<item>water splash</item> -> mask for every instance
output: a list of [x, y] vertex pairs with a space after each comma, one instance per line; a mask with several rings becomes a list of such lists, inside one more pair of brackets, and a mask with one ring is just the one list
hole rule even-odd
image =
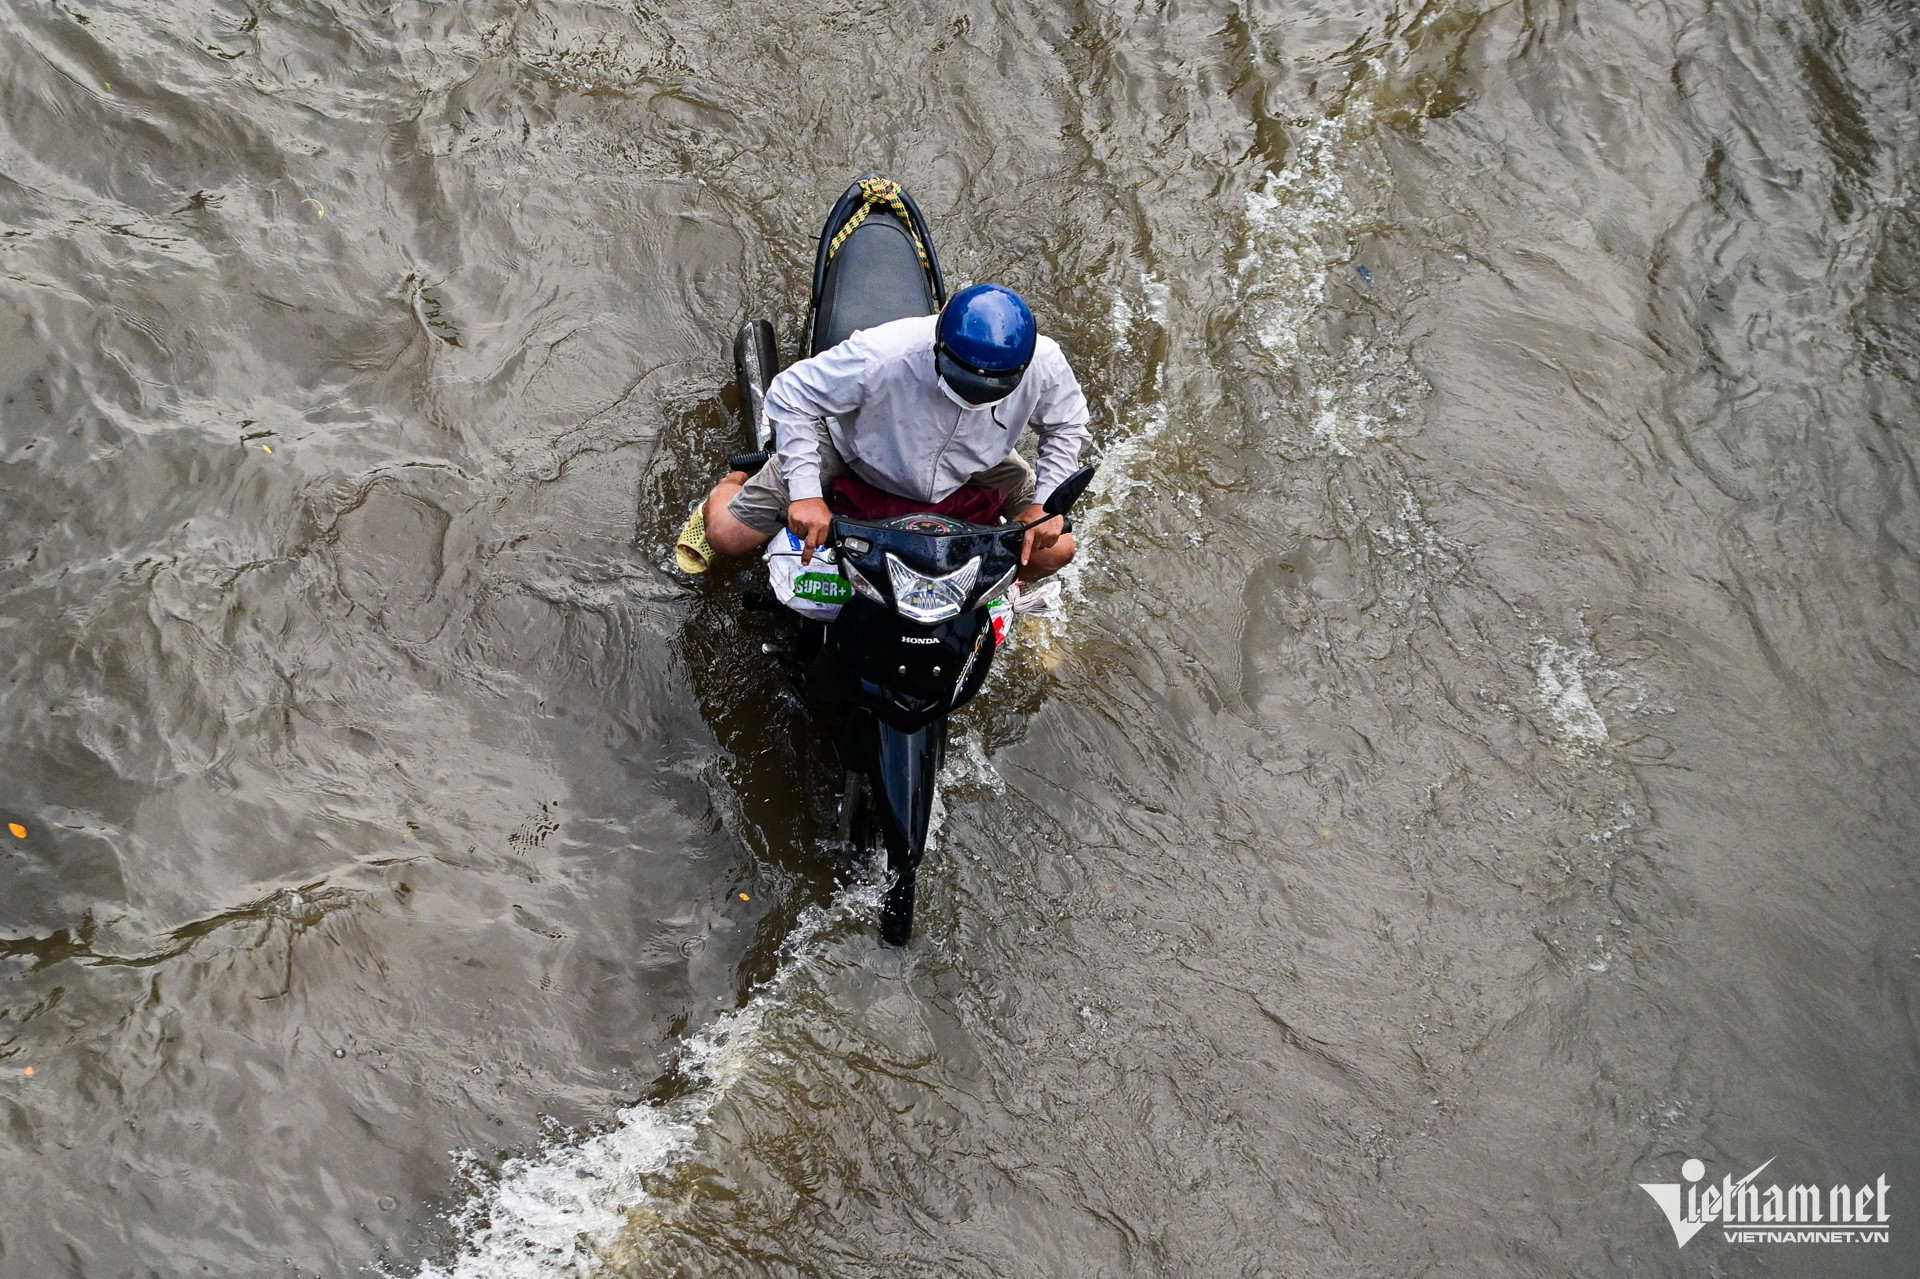
[[1349, 131], [1348, 116], [1333, 116], [1316, 121], [1296, 135], [1288, 162], [1246, 197], [1248, 245], [1238, 266], [1238, 280], [1246, 296], [1256, 299], [1254, 337], [1262, 347], [1283, 361], [1301, 358], [1314, 321], [1327, 301], [1330, 266], [1350, 255], [1350, 236], [1358, 210], [1338, 169]]
[[1588, 692], [1587, 676], [1598, 660], [1591, 648], [1566, 646], [1549, 639], [1541, 639], [1535, 642], [1533, 665], [1539, 699], [1560, 737], [1571, 744], [1598, 747], [1610, 742], [1609, 729]]
[[691, 1146], [697, 1118], [677, 1118], [644, 1104], [620, 1112], [613, 1130], [585, 1141], [509, 1161], [490, 1190], [478, 1192], [452, 1220], [464, 1241], [460, 1255], [446, 1267], [430, 1264], [419, 1270], [419, 1279], [543, 1279], [591, 1272], [593, 1263], [614, 1241], [629, 1211], [646, 1200], [643, 1178], [664, 1168], [675, 1155]]
[[620, 1111], [611, 1130], [582, 1140], [565, 1132], [534, 1154], [508, 1160], [495, 1180], [475, 1192], [450, 1220], [462, 1243], [450, 1262], [421, 1266], [416, 1279], [577, 1279], [618, 1267], [625, 1233], [652, 1202], [646, 1181], [689, 1153], [712, 1112], [760, 1055], [760, 1041], [768, 1018], [781, 1008], [796, 978], [822, 959], [826, 943], [846, 927], [867, 928], [881, 903], [884, 884], [874, 879], [844, 889], [827, 904], [806, 909], [787, 941], [776, 974], [738, 1009], [730, 1010], [683, 1042], [677, 1068], [696, 1085], [671, 1103], [644, 1103]]
[[[1245, 308], [1252, 340], [1297, 379], [1295, 412], [1320, 452], [1346, 457], [1416, 420], [1413, 409], [1427, 387], [1402, 350], [1381, 336], [1349, 332], [1343, 341], [1331, 341], [1323, 331], [1328, 317], [1343, 308], [1331, 285], [1336, 271], [1345, 270], [1355, 254], [1355, 240], [1368, 226], [1383, 222], [1389, 179], [1367, 144], [1372, 123], [1370, 107], [1356, 100], [1345, 113], [1319, 119], [1296, 131], [1287, 162], [1245, 198], [1246, 244], [1234, 271], [1234, 294]], [[1347, 176], [1356, 168], [1367, 181], [1356, 184]], [[1371, 203], [1356, 197], [1356, 189], [1374, 193]]]

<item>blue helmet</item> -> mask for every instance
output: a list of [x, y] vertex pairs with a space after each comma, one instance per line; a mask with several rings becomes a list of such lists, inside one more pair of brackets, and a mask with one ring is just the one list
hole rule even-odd
[[996, 283], [970, 286], [951, 297], [940, 313], [935, 349], [937, 373], [957, 395], [976, 406], [994, 402], [1014, 391], [1034, 355], [1038, 330], [1029, 307], [1017, 293]]

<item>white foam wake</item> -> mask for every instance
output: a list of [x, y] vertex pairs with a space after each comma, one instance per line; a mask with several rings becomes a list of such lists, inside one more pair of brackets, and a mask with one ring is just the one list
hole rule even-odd
[[629, 1212], [647, 1199], [642, 1180], [665, 1167], [693, 1141], [696, 1120], [676, 1118], [655, 1107], [641, 1105], [620, 1112], [614, 1129], [579, 1143], [508, 1161], [494, 1187], [475, 1195], [454, 1219], [463, 1241], [458, 1256], [448, 1265], [427, 1264], [418, 1272], [421, 1279], [545, 1279], [591, 1275], [603, 1250], [614, 1241]]
[[1383, 223], [1390, 178], [1368, 142], [1372, 121], [1365, 100], [1353, 99], [1343, 114], [1322, 118], [1296, 131], [1287, 162], [1246, 197], [1246, 245], [1234, 272], [1235, 292], [1246, 307], [1252, 339], [1297, 378], [1302, 402], [1293, 406], [1320, 449], [1348, 457], [1371, 441], [1396, 434], [1427, 387], [1404, 352], [1387, 342], [1352, 333], [1341, 349], [1329, 349], [1322, 333], [1322, 322], [1335, 302], [1333, 284], [1337, 271], [1365, 284], [1361, 292], [1393, 291], [1387, 273], [1356, 260], [1355, 236], [1365, 227]]
[[1587, 676], [1597, 660], [1592, 650], [1583, 646], [1571, 647], [1543, 637], [1535, 641], [1534, 664], [1538, 698], [1562, 739], [1570, 743], [1591, 746], [1604, 746], [1611, 740], [1608, 728], [1588, 691]]
[[416, 1279], [586, 1279], [615, 1267], [614, 1253], [635, 1211], [651, 1202], [645, 1183], [689, 1152], [713, 1109], [756, 1058], [762, 1026], [779, 1008], [795, 977], [820, 956], [824, 939], [844, 924], [868, 927], [881, 903], [882, 885], [874, 880], [842, 891], [826, 906], [807, 909], [785, 944], [776, 975], [738, 1009], [723, 1014], [683, 1043], [679, 1067], [696, 1085], [673, 1103], [637, 1105], [620, 1111], [611, 1129], [583, 1140], [560, 1138], [531, 1155], [508, 1160], [495, 1179], [472, 1196], [451, 1218], [461, 1241], [453, 1259], [421, 1266]]

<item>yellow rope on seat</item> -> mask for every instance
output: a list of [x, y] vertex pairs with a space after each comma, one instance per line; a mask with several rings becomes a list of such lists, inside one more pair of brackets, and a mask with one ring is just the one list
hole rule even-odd
[[865, 221], [872, 209], [884, 204], [897, 215], [907, 230], [923, 268], [931, 272], [931, 265], [928, 252], [922, 241], [904, 201], [900, 184], [888, 178], [865, 178], [858, 183], [863, 197], [861, 206], [828, 243], [828, 259], [835, 257], [843, 244]]

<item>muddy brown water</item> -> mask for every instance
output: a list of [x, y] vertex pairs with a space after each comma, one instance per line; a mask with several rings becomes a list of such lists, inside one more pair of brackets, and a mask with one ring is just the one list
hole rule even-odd
[[[0, 822], [0, 977], [0, 1274], [25, 1276], [324, 1275], [1908, 1275], [1920, 1268], [1920, 798], [1920, 481], [1916, 453], [1920, 11], [1880, 0], [923, 6], [10, 0], [0, 11]], [[924, 203], [951, 279], [1019, 287], [1085, 379], [1102, 463], [1063, 623], [1026, 630], [960, 719], [913, 949], [878, 948], [866, 883], [824, 851], [833, 766], [756, 653], [767, 623], [737, 610], [751, 568], [686, 580], [667, 559], [680, 516], [739, 441], [725, 350], [740, 320], [767, 314], [794, 350], [818, 220], [854, 174], [896, 174]], [[1678, 1183], [1689, 1156], [1720, 1177], [1892, 1187], [1886, 1244], [1677, 1243], [1643, 1183]]]

